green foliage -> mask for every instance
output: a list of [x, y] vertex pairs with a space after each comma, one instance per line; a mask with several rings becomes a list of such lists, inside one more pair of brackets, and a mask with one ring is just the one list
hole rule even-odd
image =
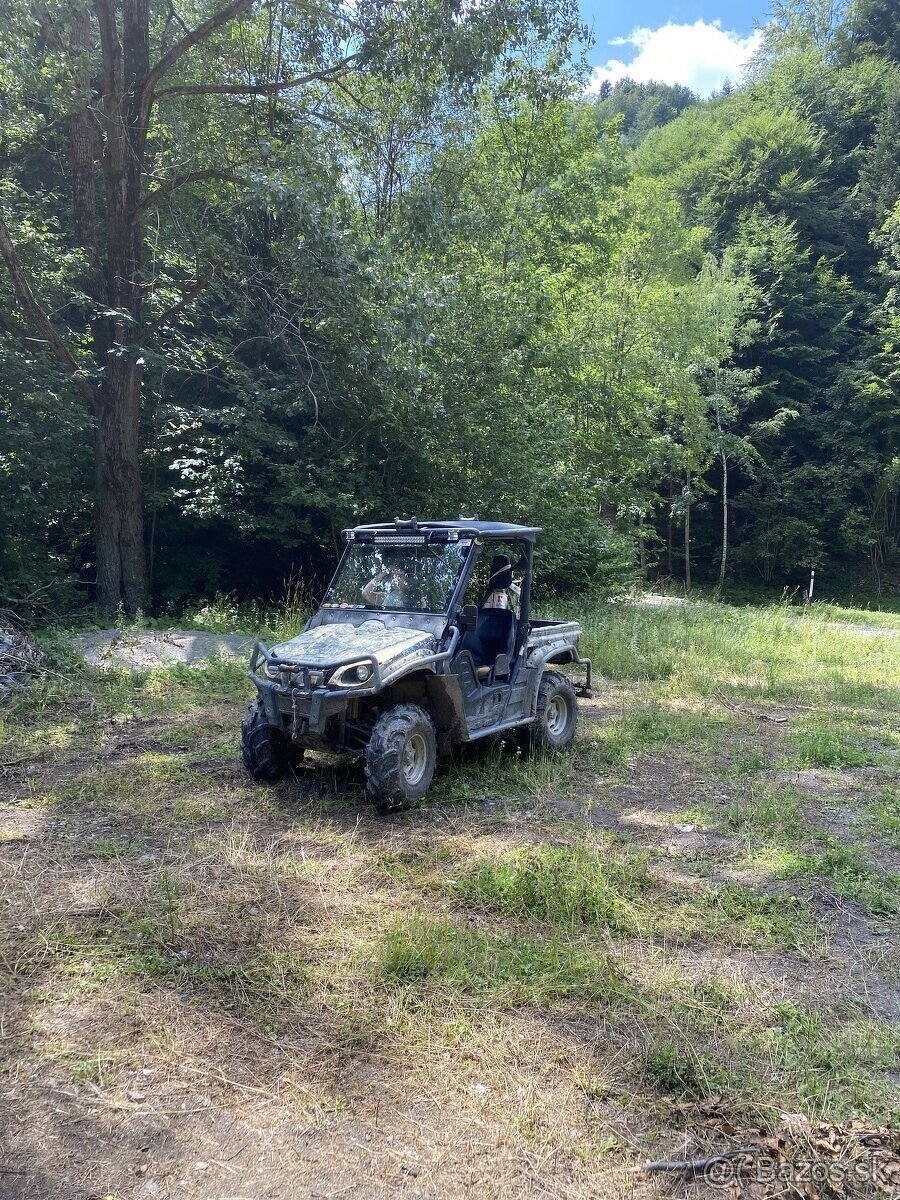
[[750, 798], [745, 802], [733, 801], [729, 811], [726, 827], [752, 836], [797, 838], [804, 829], [802, 816], [803, 796], [789, 784], [774, 786], [760, 786], [751, 788]]
[[[753, 371], [753, 393], [739, 410], [732, 431], [755, 452], [737, 465], [732, 481], [734, 566], [745, 576], [755, 571], [767, 584], [801, 578], [803, 568], [869, 557], [874, 581], [881, 564], [894, 557], [893, 544], [885, 545], [885, 508], [875, 489], [895, 446], [887, 382], [893, 369], [884, 356], [872, 358], [871, 322], [878, 319], [878, 294], [872, 292], [870, 231], [856, 196], [861, 172], [870, 213], [891, 200], [890, 122], [893, 69], [875, 58], [845, 68], [827, 55], [831, 6], [783, 5], [768, 35], [768, 51], [753, 83], [741, 92], [692, 109], [645, 140], [638, 156], [640, 169], [671, 180], [687, 213], [702, 212], [719, 246], [730, 246], [735, 269], [751, 277], [755, 289], [748, 313], [753, 333], [734, 357], [737, 368]], [[708, 544], [712, 531], [708, 522], [697, 529], [700, 542]], [[875, 137], [874, 147], [862, 157], [858, 149]], [[887, 541], [895, 536], [892, 517], [888, 519]]]
[[602, 87], [593, 107], [599, 129], [618, 118], [618, 129], [624, 141], [631, 145], [638, 145], [651, 130], [667, 124], [699, 99], [687, 87], [651, 81], [639, 83], [625, 77], [615, 84]]
[[679, 1097], [697, 1098], [705, 1096], [718, 1089], [722, 1082], [722, 1073], [692, 1046], [686, 1042], [678, 1045], [665, 1041], [661, 1041], [652, 1046], [647, 1054], [646, 1065], [647, 1075], [657, 1086]]
[[858, 848], [829, 839], [825, 850], [819, 853], [798, 852], [786, 859], [779, 872], [782, 877], [811, 876], [827, 879], [837, 894], [855, 901], [877, 916], [888, 916], [900, 911], [900, 873], [879, 869]]
[[41, 359], [23, 355], [0, 343], [0, 485], [0, 607], [12, 607], [20, 618], [47, 620], [48, 615], [70, 612], [77, 602], [72, 586], [62, 586], [82, 559], [90, 521], [90, 421], [57, 373]]
[[[720, 695], [751, 701], [757, 697], [792, 704], [861, 704], [888, 715], [900, 705], [900, 682], [896, 636], [857, 634], [848, 620], [834, 619], [835, 610], [792, 610], [788, 605], [738, 609], [699, 603], [667, 607], [603, 605], [582, 617], [585, 636], [582, 645], [599, 675], [614, 680], [630, 679], [668, 681], [671, 688], [689, 688], [692, 694], [714, 703]], [[675, 738], [678, 729], [699, 734], [709, 724], [702, 710], [676, 715], [667, 713], [660, 727], [668, 725]], [[636, 725], [657, 728], [654, 708], [648, 720], [636, 713]], [[845, 729], [840, 743], [859, 736]], [[898, 618], [879, 613], [888, 624], [895, 625]]]
[[[407, 514], [515, 519], [543, 525], [539, 594], [614, 593], [655, 574], [765, 587], [800, 587], [814, 565], [830, 590], [888, 590], [900, 572], [899, 178], [898, 38], [886, 0], [778, 2], [747, 85], [702, 103], [683, 87], [623, 80], [590, 102], [577, 96], [579, 20], [573, 0], [397, 5], [361, 0], [352, 11], [332, 0], [313, 10], [257, 6], [178, 58], [152, 113], [144, 194], [156, 188], [145, 225], [143, 327], [144, 392], [141, 436], [153, 598], [157, 607], [196, 609], [218, 593], [267, 604], [300, 575], [313, 601], [348, 522]], [[0, 147], [6, 159], [0, 206], [24, 270], [87, 380], [106, 370], [93, 339], [102, 323], [134, 320], [103, 308], [91, 281], [91, 253], [72, 227], [68, 129], [82, 90], [101, 87], [92, 41], [84, 62], [68, 50], [74, 8], [54, 1], [45, 12], [66, 36], [52, 54], [36, 9], [14, 0], [0, 35]], [[4, 272], [0, 289], [0, 596], [28, 597], [21, 615], [41, 618], [47, 584], [94, 575], [92, 421], [77, 387], [22, 325], [21, 300]], [[267, 80], [316, 74], [350, 50], [352, 84], [326, 74], [295, 88], [267, 90]], [[153, 0], [150, 30], [154, 55], [176, 37], [169, 8]], [[194, 2], [178, 15], [188, 27], [208, 10]], [[56, 610], [72, 605], [72, 592], [52, 593]]]
[[887, 787], [871, 806], [866, 822], [876, 833], [885, 844], [894, 849], [900, 849], [900, 787]]

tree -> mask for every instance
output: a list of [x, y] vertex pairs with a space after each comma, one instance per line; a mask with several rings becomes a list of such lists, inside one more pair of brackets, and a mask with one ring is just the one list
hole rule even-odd
[[749, 277], [739, 275], [729, 254], [719, 264], [712, 255], [707, 255], [695, 285], [695, 319], [698, 324], [698, 351], [696, 367], [711, 415], [711, 448], [721, 468], [721, 532], [717, 594], [721, 594], [725, 584], [729, 544], [729, 467], [734, 460], [751, 471], [756, 456], [747, 433], [741, 433], [735, 428], [740, 417], [754, 397], [753, 381], [756, 371], [735, 366], [733, 359], [735, 353], [752, 344], [758, 334], [758, 323], [747, 317], [755, 301], [754, 287]]
[[812, 50], [824, 56], [833, 57], [837, 54], [837, 37], [848, 7], [848, 0], [773, 0], [763, 31], [762, 42], [753, 65], [757, 76], [774, 62], [787, 56]]
[[595, 117], [600, 128], [621, 113], [620, 134], [629, 145], [637, 145], [652, 129], [664, 126], [676, 118], [679, 114], [698, 102], [698, 97], [685, 86], [654, 82], [640, 83], [625, 77], [614, 85], [604, 80], [594, 104]]
[[859, 173], [859, 198], [870, 214], [871, 224], [877, 229], [887, 217], [900, 195], [900, 92], [895, 92], [887, 98], [886, 105], [879, 119], [872, 143], [867, 151]]
[[[58, 89], [70, 88], [68, 173], [71, 187], [71, 240], [82, 256], [84, 273], [80, 282], [87, 302], [84, 327], [62, 332], [55, 326], [29, 279], [6, 221], [0, 218], [0, 246], [20, 318], [4, 313], [3, 327], [30, 347], [40, 344], [72, 375], [93, 417], [96, 430], [96, 554], [97, 603], [112, 612], [121, 601], [131, 613], [146, 605], [146, 587], [139, 421], [145, 346], [179, 306], [184, 307], [207, 281], [203, 276], [183, 283], [177, 306], [148, 323], [144, 296], [153, 284], [144, 276], [144, 220], [148, 212], [181, 188], [206, 178], [239, 183], [233, 172], [213, 167], [165, 176], [148, 188], [153, 169], [147, 146], [157, 108], [168, 96], [241, 86], [224, 83], [164, 87], [180, 60], [250, 9], [252, 0], [233, 0], [175, 37], [167, 21], [152, 61], [150, 0], [97, 0], [93, 12], [86, 6], [39, 8], [35, 21], [20, 8], [14, 34], [27, 42]], [[98, 162], [102, 165], [102, 203], [98, 203], [95, 174]], [[330, 68], [335, 75], [351, 65], [344, 60]], [[90, 349], [94, 366], [86, 362], [85, 350]]]
[[[411, 76], [433, 61], [446, 61], [445, 76], [459, 83], [487, 71], [505, 45], [525, 36], [533, 16], [546, 28], [575, 29], [568, 0], [549, 6], [519, 0], [464, 9], [454, 0], [399, 5], [367, 0], [345, 9], [338, 1], [289, 7], [232, 0], [210, 10], [195, 1], [188, 14], [149, 0], [95, 0], [93, 5], [54, 0], [32, 6], [13, 3], [1, 50], [18, 120], [14, 133], [23, 176], [28, 158], [51, 147], [60, 168], [51, 174], [48, 191], [69, 190], [71, 205], [66, 240], [79, 254], [65, 323], [52, 316], [20, 252], [14, 213], [27, 213], [22, 185], [0, 218], [0, 251], [7, 268], [10, 290], [0, 311], [1, 329], [29, 348], [41, 347], [70, 375], [91, 414], [96, 432], [96, 599], [102, 610], [113, 611], [120, 602], [132, 613], [145, 605], [147, 592], [141, 470], [141, 399], [147, 356], [222, 268], [206, 251], [203, 227], [186, 231], [195, 259], [176, 273], [147, 260], [145, 231], [148, 220], [196, 188], [202, 190], [207, 208], [227, 205], [232, 189], [249, 186], [252, 165], [266, 162], [269, 136], [278, 129], [272, 110], [283, 96], [295, 121], [298, 111], [322, 121], [341, 119], [327, 110], [328, 91], [360, 70], [404, 71]], [[231, 104], [215, 139], [210, 119], [215, 103]], [[261, 131], [255, 101], [269, 103], [268, 120]], [[223, 142], [235, 138], [237, 154], [222, 154]], [[159, 294], [170, 297], [166, 307], [150, 303]], [[67, 146], [58, 135], [63, 122], [68, 128]]]
[[839, 45], [843, 56], [851, 60], [862, 55], [875, 55], [891, 59], [895, 62], [900, 62], [900, 37], [895, 0], [850, 0], [849, 9], [839, 37]]

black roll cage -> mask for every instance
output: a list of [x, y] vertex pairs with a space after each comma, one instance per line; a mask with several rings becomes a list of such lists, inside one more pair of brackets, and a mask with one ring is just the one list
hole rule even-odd
[[[459, 621], [463, 598], [486, 545], [495, 542], [521, 542], [524, 547], [524, 576], [519, 598], [519, 614], [516, 633], [515, 652], [517, 656], [526, 639], [530, 621], [531, 586], [533, 571], [534, 537], [541, 531], [512, 526], [498, 528], [497, 532], [463, 527], [448, 527], [432, 528], [412, 521], [395, 523], [394, 529], [382, 528], [348, 529], [344, 531], [345, 546], [326, 591], [326, 595], [340, 572], [352, 545], [360, 544], [402, 545], [400, 538], [404, 536], [423, 538], [422, 544], [452, 544], [471, 539], [471, 543], [445, 614], [448, 626]], [[392, 609], [391, 614], [421, 615], [438, 616], [442, 614], [425, 614], [415, 610]]]

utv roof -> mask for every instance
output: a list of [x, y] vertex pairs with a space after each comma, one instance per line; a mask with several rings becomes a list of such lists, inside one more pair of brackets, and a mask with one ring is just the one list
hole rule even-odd
[[389, 523], [367, 524], [356, 526], [344, 531], [345, 535], [366, 532], [386, 534], [393, 533], [412, 533], [420, 531], [456, 531], [461, 534], [466, 534], [489, 539], [520, 539], [532, 541], [542, 532], [541, 527], [531, 527], [501, 522], [485, 521], [474, 519], [461, 519], [453, 521], [404, 520], [396, 519]]

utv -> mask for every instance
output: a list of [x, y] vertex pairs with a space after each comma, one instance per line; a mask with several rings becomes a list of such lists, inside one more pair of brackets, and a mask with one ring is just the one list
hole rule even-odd
[[271, 649], [258, 642], [251, 656], [249, 676], [259, 690], [242, 725], [242, 759], [255, 780], [277, 780], [299, 762], [307, 748], [352, 752], [365, 760], [368, 797], [382, 813], [417, 803], [430, 787], [438, 756], [465, 742], [514, 732], [533, 748], [553, 753], [572, 743], [577, 719], [576, 691], [569, 677], [549, 665], [577, 663], [585, 669], [579, 692], [590, 696], [591, 662], [578, 654], [579, 623], [531, 619], [530, 606], [534, 543], [541, 529], [479, 520], [399, 521], [344, 530], [345, 550], [319, 609], [298, 636]]

